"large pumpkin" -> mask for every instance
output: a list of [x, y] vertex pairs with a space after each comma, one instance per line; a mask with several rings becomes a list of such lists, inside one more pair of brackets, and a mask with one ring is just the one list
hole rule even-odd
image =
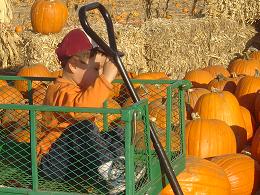
[[42, 105], [45, 98], [46, 93], [47, 89], [47, 86], [43, 84], [38, 85], [36, 88], [34, 88], [32, 92], [33, 96], [32, 95], [33, 99], [33, 104], [40, 105]]
[[[141, 84], [136, 90], [136, 92], [139, 96], [140, 99], [148, 99], [148, 103], [149, 103], [157, 99], [162, 98], [166, 98], [167, 92], [167, 86], [169, 86], [169, 84]], [[125, 102], [124, 102], [122, 107], [124, 107], [129, 106], [133, 104], [132, 98], [129, 97]]]
[[[235, 136], [231, 128], [223, 121], [215, 119], [201, 119], [197, 117], [187, 123], [185, 128], [186, 134], [185, 132], [186, 140], [186, 152], [188, 155], [197, 156], [202, 158], [206, 158], [224, 154], [236, 153], [236, 141]], [[223, 136], [226, 139], [223, 142]]]
[[[30, 134], [30, 130], [24, 129], [21, 127], [20, 127], [16, 129], [7, 136], [17, 142], [24, 143], [30, 143], [30, 136], [31, 138]], [[36, 136], [37, 140], [42, 139], [40, 138], [44, 137], [45, 133], [43, 130], [42, 132], [40, 128], [38, 128], [36, 134]]]
[[0, 87], [8, 85], [7, 81], [3, 80], [0, 80]]
[[258, 71], [256, 71], [255, 76], [246, 76], [239, 81], [236, 88], [235, 95], [237, 98], [240, 104], [241, 105], [245, 107], [252, 113], [254, 113], [254, 105], [257, 91], [260, 90], [260, 72]]
[[259, 164], [250, 157], [246, 155], [242, 154], [227, 154], [229, 155], [218, 156], [211, 159], [211, 161], [223, 168], [227, 175], [231, 185], [231, 194], [244, 195], [250, 195], [252, 194], [254, 190], [256, 190], [259, 185], [260, 180], [260, 168]]
[[250, 58], [258, 60], [260, 63], [260, 51], [254, 51], [250, 53], [249, 56]]
[[207, 88], [208, 83], [215, 78], [207, 71], [200, 69], [195, 69], [197, 70], [192, 70], [186, 73], [184, 78], [182, 79], [188, 80], [192, 83], [193, 87], [200, 88]]
[[256, 126], [254, 118], [249, 111], [249, 110], [242, 106], [240, 106], [241, 111], [244, 119], [245, 124], [245, 128], [247, 132], [247, 140], [251, 140], [252, 137], [256, 127], [255, 128], [255, 124]]
[[198, 112], [201, 118], [204, 119], [218, 119], [226, 122], [232, 129], [233, 130], [236, 137], [237, 143], [237, 147], [238, 151], [241, 151], [244, 147], [245, 144], [247, 140], [247, 133], [245, 129], [245, 124], [243, 116], [241, 112], [240, 106], [235, 96], [231, 93], [227, 91], [219, 91], [215, 89], [212, 89], [212, 92], [207, 94], [202, 95], [198, 100], [195, 106], [194, 111], [194, 112]]
[[63, 69], [59, 69], [61, 70], [57, 70], [50, 73], [51, 75], [51, 77], [57, 78], [62, 76], [63, 74]]
[[[165, 130], [166, 129], [167, 115], [167, 99], [165, 98], [159, 98], [155, 100], [151, 101], [148, 106], [149, 108], [149, 115], [154, 121], [157, 125], [158, 127]], [[179, 108], [176, 104], [172, 104], [170, 124], [173, 126], [178, 126], [180, 122], [180, 117]], [[184, 117], [186, 120], [186, 113], [183, 114], [185, 115]]]
[[0, 88], [0, 104], [19, 104], [24, 103], [24, 99], [22, 95], [16, 88], [6, 85], [1, 87]]
[[[186, 156], [186, 166], [185, 170], [178, 175], [177, 179], [184, 194], [187, 195], [205, 195], [230, 195], [231, 189], [229, 181], [226, 174], [222, 168], [218, 166], [214, 163], [207, 160], [196, 157]], [[169, 183], [160, 193], [160, 195], [174, 195], [173, 191]]]
[[257, 129], [252, 141], [251, 150], [252, 157], [258, 161], [260, 164], [260, 127]]
[[230, 75], [230, 74], [226, 68], [224, 66], [220, 65], [212, 65], [208, 66], [202, 69], [209, 72], [210, 73], [211, 73], [214, 78], [218, 75], [221, 74], [225, 77], [229, 77]]
[[43, 33], [41, 34], [57, 33], [61, 31], [67, 20], [68, 16], [68, 10], [65, 4], [60, 0], [36, 0], [32, 6], [31, 9], [31, 21], [34, 32]]
[[209, 82], [208, 87], [208, 88], [210, 91], [212, 87], [217, 88], [221, 90], [228, 91], [232, 93], [234, 93], [236, 89], [236, 84], [233, 78], [229, 78], [225, 77], [221, 74], [220, 74], [216, 76], [216, 78]]
[[238, 75], [247, 75], [252, 76], [254, 75], [256, 70], [260, 71], [260, 62], [257, 60], [250, 58], [245, 54], [245, 57], [243, 58], [239, 58], [232, 61], [230, 63], [228, 67], [229, 72], [231, 73], [235, 72]]
[[[144, 98], [148, 98], [149, 102], [153, 100], [161, 97], [166, 96], [166, 88], [169, 84], [145, 84], [142, 82], [137, 82], [139, 83], [134, 83], [133, 85], [136, 89], [136, 91], [141, 99]], [[166, 76], [164, 72], [149, 72], [147, 73], [143, 73], [133, 77], [133, 79], [142, 80], [170, 80], [170, 78]], [[123, 107], [128, 106], [133, 104], [133, 102], [130, 97], [130, 95], [125, 85], [122, 85], [120, 92], [118, 97], [116, 97], [116, 101]]]
[[[40, 64], [34, 64], [36, 65], [29, 66], [25, 66], [22, 68], [21, 68], [17, 74], [17, 76], [26, 77], [51, 77], [51, 73], [49, 71], [44, 65]], [[21, 92], [27, 92], [28, 90], [28, 82], [23, 80], [17, 80], [15, 81], [14, 82], [14, 87], [20, 91]], [[32, 88], [36, 88], [41, 82], [39, 81], [33, 81]]]
[[256, 121], [256, 122], [260, 123], [260, 90], [258, 90], [258, 93], [257, 91], [254, 105], [254, 113]]
[[190, 88], [192, 89], [188, 89], [186, 94], [185, 97], [186, 108], [187, 114], [187, 118], [190, 119], [191, 119], [191, 113], [192, 113], [196, 103], [200, 96], [204, 95], [202, 94], [210, 93], [210, 91], [204, 88]]
[[[180, 140], [181, 135], [179, 131], [171, 131], [170, 134], [170, 150], [173, 152], [181, 152], [182, 147], [181, 144], [181, 138]], [[147, 143], [145, 142], [145, 138], [143, 130], [141, 133], [140, 131], [136, 133], [135, 138], [135, 148], [140, 150], [144, 150], [147, 149]], [[164, 149], [165, 149], [167, 145], [166, 140], [167, 142], [166, 135], [166, 131], [161, 131], [159, 128], [157, 133], [156, 131], [156, 133], [158, 138]], [[151, 150], [154, 150], [154, 147], [152, 142], [150, 138], [150, 144]]]
[[[119, 95], [125, 96], [123, 95], [128, 95], [128, 92], [126, 86], [122, 83], [112, 83], [113, 85], [113, 91], [110, 96], [111, 98], [115, 97], [115, 98], [119, 97]], [[128, 72], [128, 77], [131, 79], [136, 76], [135, 73], [131, 72]], [[118, 75], [115, 79], [115, 80], [119, 80], [122, 79], [121, 75]]]

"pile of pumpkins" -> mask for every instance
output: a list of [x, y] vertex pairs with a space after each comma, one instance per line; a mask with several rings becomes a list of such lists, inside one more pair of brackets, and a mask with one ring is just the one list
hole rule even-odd
[[[191, 81], [193, 87], [187, 91], [186, 98], [186, 110], [185, 114], [186, 118], [185, 138], [186, 148], [186, 169], [181, 173], [177, 177], [184, 194], [253, 194], [260, 186], [260, 82], [260, 52], [254, 52], [242, 58], [235, 59], [229, 63], [227, 70], [224, 66], [214, 65], [202, 69], [198, 69], [187, 72], [184, 79]], [[150, 119], [156, 123], [157, 127], [165, 133], [166, 123], [166, 89], [169, 84], [147, 84], [133, 83], [139, 97], [148, 99]], [[1, 104], [6, 103], [26, 103], [28, 91], [27, 90], [27, 81], [15, 81], [13, 85], [8, 84], [4, 81], [0, 82], [0, 94], [4, 97], [0, 101]], [[133, 104], [124, 84], [120, 83], [114, 83], [114, 92], [109, 96], [107, 106], [110, 108], [119, 108], [128, 106]], [[22, 68], [16, 76], [51, 77], [57, 77], [63, 74], [61, 70], [53, 73], [49, 72], [44, 65], [37, 64], [37, 65]], [[130, 72], [129, 77], [134, 79], [147, 80], [170, 80], [170, 77], [163, 72], [143, 73], [135, 74]], [[46, 83], [40, 83], [38, 81], [33, 83], [33, 104], [42, 104], [46, 91], [47, 87]], [[24, 131], [14, 128], [12, 131], [12, 138], [20, 142], [30, 142], [28, 130]], [[102, 115], [96, 115], [95, 122], [100, 129], [103, 129]], [[168, 185], [161, 191], [161, 195], [173, 194], [172, 188]], [[119, 115], [108, 115], [108, 122], [111, 123], [119, 118]], [[28, 118], [21, 116], [18, 124], [21, 126], [28, 122]], [[8, 118], [2, 117], [2, 126], [9, 123]], [[138, 124], [142, 128], [138, 128], [136, 133], [142, 133], [143, 129], [143, 124]], [[164, 136], [158, 136], [164, 147], [165, 145]], [[173, 108], [172, 115], [176, 117], [179, 113], [173, 113], [179, 109]], [[40, 139], [43, 135], [39, 132], [36, 136]], [[172, 121], [178, 123], [178, 118], [173, 118]], [[141, 142], [137, 147], [146, 147]], [[177, 147], [181, 144], [177, 143], [172, 145]], [[121, 79], [120, 75], [116, 79]]]
[[[9, 137], [18, 142], [23, 142], [30, 143], [30, 131], [28, 127], [29, 123], [29, 112], [24, 110], [17, 110], [7, 109], [1, 111], [1, 125], [5, 133], [9, 134]], [[16, 80], [12, 81], [0, 80], [0, 95], [1, 97], [0, 104], [29, 104], [28, 82], [24, 80]], [[17, 76], [26, 77], [51, 77], [56, 78], [62, 75], [62, 70], [51, 72], [45, 66], [41, 64], [37, 64], [30, 66], [25, 66], [19, 70]], [[43, 104], [47, 88], [47, 84], [45, 82], [37, 80], [32, 81], [32, 100], [31, 104], [38, 105]], [[45, 134], [39, 129], [37, 133], [37, 138], [41, 138]], [[42, 115], [38, 112], [36, 117], [37, 121], [42, 121]]]
[[[260, 51], [254, 51], [249, 54], [244, 54], [242, 58], [237, 58], [231, 61], [226, 70], [225, 66], [213, 65], [202, 69], [198, 69], [187, 72], [184, 78], [192, 82], [193, 87], [187, 91], [186, 99], [186, 104], [187, 118], [185, 131], [186, 153], [186, 169], [181, 173], [177, 177], [184, 194], [240, 194], [247, 195], [256, 193], [260, 186], [260, 82]], [[174, 194], [169, 184], [168, 185], [159, 194], [166, 195]]]
[[[5, 110], [1, 117], [1, 123], [5, 130], [10, 133], [10, 137], [16, 141], [30, 143], [30, 133], [29, 129], [24, 130], [22, 127], [28, 126], [29, 120], [29, 113], [21, 110]], [[29, 104], [28, 89], [28, 85], [27, 81], [21, 80], [15, 80], [12, 84], [8, 84], [5, 80], [1, 80], [0, 87], [0, 94], [2, 97], [0, 104]], [[161, 105], [160, 109], [150, 109], [152, 110], [151, 115], [158, 117], [161, 109], [164, 110], [166, 105], [162, 98], [166, 96], [166, 89], [167, 85], [164, 84], [159, 86], [153, 85], [152, 84], [142, 85], [135, 82], [134, 86], [142, 99], [147, 97], [151, 107], [158, 107]], [[128, 106], [133, 104], [129, 94], [126, 89], [125, 85], [121, 83], [114, 83], [114, 89], [107, 101], [106, 107], [111, 108], [117, 108], [117, 109]], [[54, 72], [50, 72], [43, 64], [36, 64], [29, 66], [25, 66], [18, 71], [17, 76], [26, 77], [51, 77], [56, 78], [62, 75], [62, 70], [58, 70]], [[49, 83], [44, 82], [36, 80], [32, 82], [32, 100], [31, 104], [36, 105], [42, 105], [45, 97], [47, 88]], [[147, 80], [165, 79], [170, 79], [164, 72], [142, 73], [137, 74], [129, 72], [129, 77], [133, 79]], [[96, 114], [94, 120], [101, 132], [103, 129], [103, 114]], [[109, 124], [116, 121], [121, 123], [119, 114], [107, 115]], [[157, 120], [159, 126], [165, 129], [166, 113]], [[44, 119], [39, 112], [37, 115], [37, 120], [40, 121], [40, 126], [44, 126]], [[39, 128], [39, 135], [37, 135], [39, 139], [42, 137], [41, 131]], [[143, 133], [143, 127], [142, 123], [139, 131]], [[119, 75], [116, 79], [122, 79]]]

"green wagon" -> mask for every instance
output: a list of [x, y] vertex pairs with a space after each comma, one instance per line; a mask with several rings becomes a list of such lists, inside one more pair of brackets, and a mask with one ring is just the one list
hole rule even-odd
[[[45, 97], [39, 93], [39, 97], [34, 96], [35, 88], [45, 85], [52, 81], [55, 78], [40, 78], [9, 76], [1, 76], [0, 80], [6, 80], [9, 86], [13, 86], [14, 82], [20, 80], [25, 81], [28, 87], [28, 91], [23, 94], [26, 100], [19, 103], [6, 104], [3, 100], [0, 106], [1, 111], [0, 150], [0, 195], [24, 195], [28, 194], [33, 195], [50, 195], [59, 194], [63, 195], [86, 194], [107, 194], [108, 190], [106, 184], [103, 180], [96, 176], [81, 177], [81, 175], [72, 179], [60, 180], [50, 179], [41, 174], [41, 169], [37, 154], [37, 146], [41, 139], [39, 135], [42, 132], [48, 132], [48, 128], [43, 121], [42, 113], [53, 113], [57, 116], [72, 112], [81, 113], [88, 113], [89, 115], [98, 116], [98, 121], [94, 121], [99, 128], [101, 134], [105, 134], [112, 125], [120, 125], [125, 131], [125, 140], [123, 144], [125, 160], [125, 183], [126, 189], [123, 193], [128, 195], [137, 194], [145, 194], [154, 195], [159, 193], [162, 188], [167, 182], [165, 175], [161, 172], [160, 163], [150, 140], [149, 125], [150, 117], [153, 126], [157, 129], [157, 134], [173, 167], [176, 174], [180, 173], [185, 167], [185, 156], [184, 133], [185, 108], [184, 93], [190, 86], [189, 81], [177, 80], [132, 80], [133, 83], [143, 86], [143, 93], [139, 94], [142, 101], [128, 106], [124, 106], [128, 95], [121, 80], [114, 80], [115, 86], [121, 88], [121, 95], [112, 99], [124, 107], [118, 108], [113, 106], [109, 106], [109, 101], [104, 104], [104, 108], [53, 107], [44, 105], [35, 104], [35, 98]], [[162, 106], [155, 115], [151, 116], [151, 111], [148, 106], [152, 102], [151, 97], [161, 98], [163, 101]], [[136, 169], [141, 166], [145, 168], [145, 173], [141, 179], [135, 182], [134, 175]], [[13, 92], [5, 97], [16, 99]], [[70, 167], [77, 166], [75, 163], [68, 166]], [[92, 169], [94, 162], [88, 168]], [[28, 134], [27, 140], [24, 138]], [[88, 146], [93, 147], [93, 144]]]

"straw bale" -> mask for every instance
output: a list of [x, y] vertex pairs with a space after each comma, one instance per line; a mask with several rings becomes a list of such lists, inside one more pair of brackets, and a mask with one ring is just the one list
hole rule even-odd
[[38, 63], [44, 64], [48, 69], [52, 71], [56, 70], [60, 68], [59, 62], [55, 53], [55, 50], [58, 44], [59, 43], [60, 43], [62, 39], [68, 31], [74, 27], [70, 27], [68, 28], [64, 28], [60, 33], [54, 34], [44, 35], [39, 33], [35, 33], [31, 31], [27, 31], [27, 32], [23, 34], [24, 45], [23, 48], [24, 65], [30, 65]]
[[22, 37], [21, 37], [14, 32], [15, 31], [10, 30], [10, 27], [7, 25], [3, 25], [2, 23], [0, 30], [0, 67], [2, 68], [6, 68], [10, 66], [15, 66], [20, 65], [22, 59], [21, 52], [22, 54], [21, 46], [23, 43]]
[[228, 19], [222, 19], [202, 18], [200, 19], [188, 19], [190, 20], [182, 19], [171, 20], [161, 19], [155, 19], [146, 23], [146, 27], [145, 31], [146, 37], [146, 53], [147, 65], [151, 71], [167, 71], [167, 73], [172, 73], [174, 79], [183, 77], [186, 71], [207, 66], [210, 60], [215, 64], [227, 66], [230, 60], [234, 58], [234, 54], [241, 52], [244, 50], [247, 40], [255, 34], [255, 30], [249, 27], [244, 27], [236, 22]]
[[10, 23], [10, 22], [13, 18], [13, 16], [12, 5], [10, 1], [5, 0], [1, 0], [0, 7], [0, 23]]
[[206, 5], [204, 11], [207, 16], [220, 17], [225, 17], [243, 23], [253, 23], [255, 20], [260, 19], [260, 1], [258, 0], [203, 0], [207, 3], [204, 4]]
[[[228, 62], [233, 58], [235, 53], [239, 53], [243, 51], [248, 40], [255, 35], [255, 30], [249, 26], [245, 27], [237, 22], [223, 18], [215, 19], [204, 17], [206, 18], [188, 19], [183, 18], [170, 20], [166, 19], [153, 19], [138, 25], [124, 24], [115, 23], [114, 26], [118, 49], [126, 54], [122, 59], [126, 69], [137, 73], [141, 67], [145, 71], [165, 71], [173, 74], [173, 79], [182, 78], [186, 71], [197, 68], [207, 66], [210, 60], [215, 64], [219, 64], [227, 66]], [[22, 40], [15, 45], [22, 43], [24, 44], [18, 49], [22, 48], [22, 52], [17, 52], [17, 57], [21, 58], [25, 65], [29, 65], [37, 63], [41, 63], [46, 65], [49, 70], [56, 70], [60, 68], [58, 60], [55, 53], [55, 48], [69, 30], [79, 26], [80, 25], [71, 25], [63, 29], [60, 33], [47, 35], [37, 34], [30, 31], [27, 31], [22, 34]], [[93, 29], [107, 42], [107, 33], [104, 24], [97, 22], [93, 22]], [[7, 56], [12, 56], [10, 52], [5, 49]], [[0, 40], [4, 37], [0, 35]]]

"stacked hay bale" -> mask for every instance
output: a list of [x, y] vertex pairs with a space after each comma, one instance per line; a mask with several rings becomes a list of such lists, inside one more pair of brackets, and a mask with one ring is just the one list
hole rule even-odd
[[22, 34], [23, 39], [24, 41], [24, 45], [22, 49], [22, 54], [21, 54], [24, 60], [24, 65], [30, 65], [38, 63], [44, 64], [50, 71], [54, 71], [60, 68], [59, 61], [55, 53], [55, 49], [62, 39], [73, 27], [69, 27], [71, 28], [65, 28], [59, 33], [47, 35], [43, 35], [39, 33], [35, 33], [31, 31], [27, 31], [27, 32]]
[[207, 6], [205, 7], [205, 11], [206, 15], [216, 17], [225, 17], [239, 22], [244, 24], [247, 23], [253, 23], [255, 20], [260, 19], [260, 1], [258, 0], [204, 0], [207, 2]]
[[[216, 64], [227, 65], [229, 61], [233, 58], [235, 53], [239, 53], [243, 51], [248, 40], [255, 35], [255, 31], [252, 27], [243, 25], [237, 20], [233, 20], [226, 17], [208, 17], [196, 18], [186, 15], [185, 17], [161, 18], [154, 18], [134, 24], [126, 23], [126, 24], [115, 21], [115, 30], [117, 39], [118, 49], [122, 51], [126, 54], [123, 61], [127, 69], [136, 72], [141, 68], [147, 71], [165, 71], [172, 74], [174, 79], [182, 78], [186, 71], [200, 67], [205, 67], [210, 61]], [[5, 28], [5, 32], [14, 37], [12, 45], [16, 45], [17, 49], [3, 49], [4, 53], [0, 54], [0, 65], [3, 67], [20, 64], [23, 65], [28, 65], [36, 63], [43, 63], [51, 70], [55, 70], [61, 68], [55, 54], [55, 49], [66, 33], [73, 28], [80, 26], [78, 20], [75, 10], [70, 15], [70, 19], [67, 26], [59, 33], [47, 35], [36, 34], [27, 28], [22, 34], [15, 34], [12, 29]], [[233, 3], [227, 4], [225, 9], [233, 10], [232, 14], [238, 15], [238, 13], [244, 14], [244, 19], [245, 23], [253, 20], [257, 18], [259, 13], [259, 2], [255, 0], [247, 0], [255, 6], [250, 14], [241, 5], [240, 10], [235, 10], [231, 8]], [[200, 7], [205, 4], [206, 13], [211, 16], [219, 16], [215, 10], [222, 4], [230, 0], [215, 1], [219, 4], [214, 4], [215, 0], [202, 1]], [[105, 27], [102, 18], [98, 18], [91, 23], [96, 32], [106, 39], [107, 35]], [[6, 34], [0, 33], [0, 41], [3, 41], [2, 47], [8, 47], [5, 40]], [[231, 1], [239, 4], [241, 0]], [[131, 11], [129, 6], [122, 6], [125, 7]], [[249, 4], [246, 3], [245, 7], [248, 8]], [[14, 52], [16, 57], [12, 57]], [[223, 14], [231, 11], [225, 11]]]
[[244, 50], [246, 42], [256, 33], [252, 27], [243, 27], [235, 21], [229, 20], [224, 18], [220, 19], [204, 18], [199, 19], [178, 19], [174, 20], [158, 19], [147, 22], [145, 26], [146, 36], [146, 53], [147, 65], [150, 70], [158, 71], [168, 70], [166, 71], [175, 75], [174, 78], [183, 78], [185, 72], [189, 70], [207, 66], [210, 60], [215, 64], [227, 66], [229, 61], [234, 58], [234, 53], [240, 53]]

